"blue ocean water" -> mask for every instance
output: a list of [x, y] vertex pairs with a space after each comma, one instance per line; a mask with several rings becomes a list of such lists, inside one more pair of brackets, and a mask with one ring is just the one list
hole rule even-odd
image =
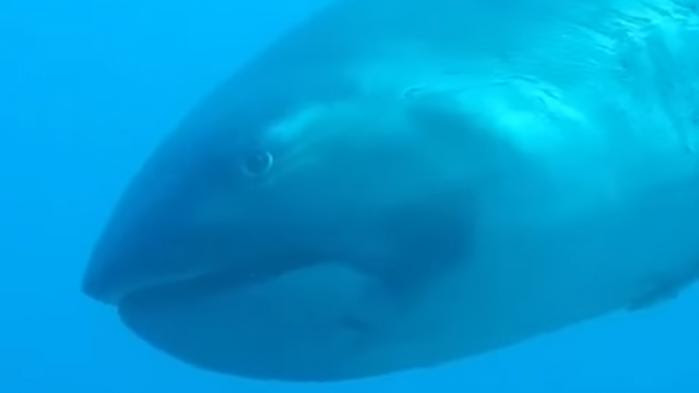
[[198, 99], [283, 31], [325, 3], [319, 0], [236, 2], [205, 0], [194, 2], [87, 0], [2, 0], [0, 7], [0, 268], [0, 393], [61, 391], [74, 392], [365, 392], [370, 391], [435, 392], [699, 392], [699, 288], [695, 285], [675, 299], [635, 313], [620, 313], [585, 323], [516, 346], [441, 367], [352, 382], [329, 384], [290, 384], [246, 380], [195, 369], [161, 353], [140, 341], [119, 322], [114, 310], [90, 300], [80, 292], [80, 282], [91, 248], [120, 192], [153, 147]]

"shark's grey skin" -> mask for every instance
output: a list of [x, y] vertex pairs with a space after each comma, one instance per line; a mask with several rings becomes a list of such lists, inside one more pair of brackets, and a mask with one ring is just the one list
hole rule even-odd
[[648, 0], [355, 0], [334, 4], [285, 36], [205, 100], [147, 162], [125, 194], [95, 251], [83, 287], [91, 297], [116, 305], [126, 324], [150, 343], [183, 360], [204, 368], [255, 378], [321, 381], [356, 378], [433, 365], [501, 347], [610, 312], [646, 306], [693, 281], [699, 272], [699, 23], [696, 1]]

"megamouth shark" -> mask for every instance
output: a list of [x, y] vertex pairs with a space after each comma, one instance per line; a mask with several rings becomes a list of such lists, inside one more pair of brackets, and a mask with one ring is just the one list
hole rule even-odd
[[151, 345], [197, 367], [250, 378], [301, 381], [329, 381], [367, 377], [436, 365], [501, 348], [616, 311], [641, 309], [671, 297], [699, 275], [699, 0], [345, 0], [329, 5], [283, 35], [197, 105], [147, 160], [122, 197], [93, 252], [83, 283], [87, 295], [116, 307], [125, 324]]

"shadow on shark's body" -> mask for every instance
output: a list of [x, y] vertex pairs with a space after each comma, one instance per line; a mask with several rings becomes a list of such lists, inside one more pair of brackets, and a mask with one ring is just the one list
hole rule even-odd
[[285, 36], [206, 99], [160, 147], [128, 188], [94, 252], [83, 286], [91, 297], [116, 305], [125, 323], [148, 342], [183, 360], [208, 369], [255, 378], [324, 381], [364, 377], [437, 364], [498, 348], [616, 310], [644, 307], [691, 283], [699, 271], [699, 156], [699, 20], [696, 1], [568, 0], [461, 1], [453, 0], [349, 0], [330, 7]]

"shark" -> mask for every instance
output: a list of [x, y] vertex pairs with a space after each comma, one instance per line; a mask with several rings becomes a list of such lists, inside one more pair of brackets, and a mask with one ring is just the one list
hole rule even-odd
[[116, 309], [125, 325], [150, 345], [196, 367], [249, 378], [295, 381], [339, 381], [429, 367], [503, 348], [613, 312], [642, 309], [671, 297], [699, 277], [699, 2], [690, 0], [347, 0], [334, 2], [286, 32], [193, 107], [132, 178], [96, 244], [84, 276], [83, 292]]

